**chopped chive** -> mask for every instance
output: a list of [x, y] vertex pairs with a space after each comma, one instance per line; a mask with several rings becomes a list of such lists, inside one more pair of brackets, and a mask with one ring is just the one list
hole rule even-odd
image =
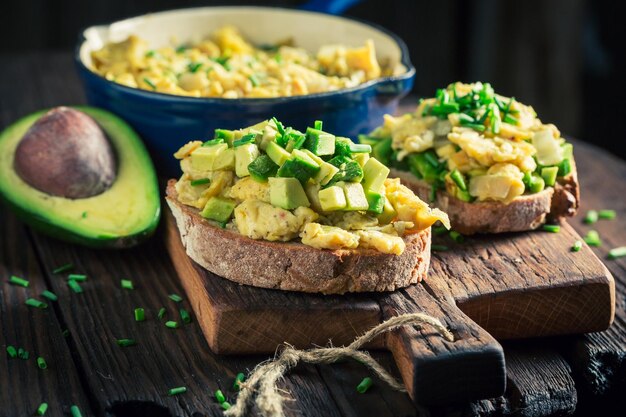
[[41, 301], [33, 298], [28, 298], [25, 302], [26, 305], [37, 308], [44, 309], [48, 307], [47, 303]]
[[159, 311], [157, 317], [161, 320], [166, 315], [166, 311], [167, 312], [165, 307], [162, 307]]
[[606, 210], [600, 210], [598, 214], [599, 218], [602, 219], [608, 220], [612, 220], [616, 218], [616, 211], [614, 210], [608, 210], [604, 209]]
[[59, 274], [70, 270], [74, 268], [74, 265], [71, 263], [67, 263], [67, 264], [60, 266], [56, 268], [51, 272], [54, 274]]
[[227, 410], [231, 408], [231, 404], [229, 402], [225, 401], [219, 405], [223, 408], [221, 409]]
[[78, 406], [74, 405], [73, 404], [70, 408], [71, 416], [74, 417], [82, 417], [82, 414]]
[[220, 389], [216, 390], [214, 394], [216, 401], [221, 404], [222, 403], [226, 401], [226, 399], [224, 395]]
[[188, 68], [189, 72], [194, 73], [198, 71], [202, 66], [202, 63], [198, 62], [188, 63]]
[[206, 178], [201, 179], [191, 180], [190, 183], [191, 186], [195, 186], [202, 185], [210, 183], [210, 179]]
[[58, 299], [58, 297], [52, 292], [48, 290], [46, 290], [41, 293], [41, 296], [48, 299], [52, 301], [57, 301]]
[[131, 280], [123, 279], [120, 282], [123, 289], [133, 290], [134, 288], [133, 282]]
[[38, 357], [37, 360], [37, 364], [39, 368], [43, 370], [47, 369], [47, 364], [44, 358], [42, 357]]
[[356, 389], [359, 393], [363, 394], [364, 393], [372, 386], [373, 382], [373, 381], [370, 377], [366, 377], [357, 385]]
[[437, 184], [431, 184], [429, 195], [429, 198], [430, 202], [435, 202], [437, 194], [437, 190], [438, 188]]
[[485, 130], [486, 129], [484, 125], [477, 123], [471, 123], [461, 122], [461, 126], [473, 129], [474, 130], [481, 132], [484, 132]]
[[545, 224], [542, 226], [542, 230], [553, 233], [559, 233], [560, 231], [560, 226], [558, 225]]
[[127, 347], [136, 345], [138, 343], [133, 339], [118, 339], [116, 342], [118, 346], [123, 347]]
[[463, 243], [464, 241], [464, 236], [460, 233], [456, 231], [450, 231], [449, 234], [450, 238], [454, 241], [458, 243]]
[[134, 311], [135, 321], [139, 322], [144, 321], [145, 321], [145, 310], [142, 308], [136, 308]]
[[260, 85], [260, 82], [256, 75], [253, 74], [248, 77], [248, 78], [251, 82], [254, 88]]
[[448, 229], [444, 226], [437, 226], [432, 229], [434, 234], [436, 235], [440, 235], [444, 234], [448, 232]]
[[174, 293], [168, 296], [172, 301], [176, 302], [180, 302], [184, 299], [178, 295]]
[[504, 118], [503, 116], [503, 121], [510, 124], [515, 125], [519, 124], [518, 123], [518, 120], [513, 116], [512, 116], [509, 114], [505, 114]]
[[185, 386], [183, 386], [179, 387], [171, 388], [168, 392], [169, 395], [172, 396], [184, 393], [188, 390], [187, 389]]
[[581, 250], [582, 248], [582, 242], [578, 240], [579, 241], [574, 242], [574, 243], [571, 249], [572, 252], [577, 252]]
[[146, 84], [150, 86], [154, 91], [155, 89], [156, 91], [157, 87], [151, 80], [146, 77], [144, 77], [143, 80]]
[[595, 210], [588, 210], [586, 214], [584, 219], [584, 223], [591, 224], [592, 224], [598, 221], [598, 212]]
[[467, 191], [467, 186], [465, 180], [465, 179], [462, 173], [456, 169], [455, 169], [450, 173], [450, 177], [458, 187], [461, 191]]
[[179, 311], [181, 319], [183, 323], [187, 324], [191, 323], [191, 318], [188, 312], [184, 309], [180, 309]]
[[156, 51], [154, 50], [148, 50], [150, 51], [146, 52], [145, 56], [149, 58], [152, 57], [154, 57], [156, 55]]
[[69, 280], [73, 280], [77, 281], [82, 282], [86, 281], [87, 277], [87, 275], [83, 274], [69, 274], [67, 278]]
[[443, 245], [439, 245], [433, 244], [435, 245], [431, 245], [431, 250], [434, 251], [448, 251], [449, 249], [447, 246]]
[[68, 280], [67, 282], [69, 287], [71, 288], [74, 293], [82, 293], [83, 291], [79, 283], [74, 280]]
[[188, 49], [188, 47], [184, 45], [180, 45], [182, 46], [177, 47], [175, 51], [176, 51], [177, 54], [183, 53], [184, 51]]
[[233, 388], [238, 391], [240, 390], [241, 386], [240, 384], [245, 380], [245, 375], [242, 373], [238, 373], [235, 378], [233, 385]]
[[18, 347], [18, 354], [17, 356], [21, 359], [25, 360], [29, 359], [29, 352], [26, 350], [20, 347], [19, 349]]
[[64, 329], [62, 332], [62, 336], [66, 338], [69, 337], [70, 333], [68, 329]]
[[624, 246], [620, 247], [614, 248], [609, 251], [608, 258], [612, 260], [626, 256], [626, 246]]
[[602, 243], [599, 235], [597, 231], [593, 230], [590, 230], [584, 238], [584, 241], [590, 246], [598, 247], [602, 245]]
[[82, 211], [81, 217], [83, 218], [87, 218], [88, 214], [87, 210], [86, 212], [85, 210], [83, 213]]
[[314, 123], [314, 129], [319, 130], [323, 130], [323, 121], [320, 120], [316, 120]]
[[18, 277], [14, 275], [11, 275], [9, 279], [9, 283], [16, 285], [18, 285], [26, 288], [27, 287], [29, 286], [29, 281], [22, 278]]
[[48, 404], [44, 402], [40, 404], [36, 411], [36, 415], [39, 416], [44, 416], [46, 413], [48, 408]]
[[179, 323], [175, 321], [167, 321], [165, 324], [166, 327], [174, 329], [179, 327]]
[[9, 358], [16, 358], [18, 355], [18, 353], [15, 347], [11, 345], [8, 345], [6, 348], [7, 354]]

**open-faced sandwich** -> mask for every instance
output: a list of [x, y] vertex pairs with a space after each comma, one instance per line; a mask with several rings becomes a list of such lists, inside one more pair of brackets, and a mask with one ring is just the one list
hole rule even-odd
[[430, 226], [438, 221], [449, 227], [448, 216], [438, 209], [431, 209], [397, 179], [388, 179], [389, 169], [370, 154], [372, 148], [323, 131], [321, 121], [303, 133], [272, 119], [247, 128], [233, 131], [217, 129], [214, 139], [205, 142], [193, 141], [183, 146], [174, 156], [180, 160], [183, 173], [179, 180], [170, 180], [167, 189], [167, 201], [172, 211], [188, 255], [201, 266], [218, 275], [240, 283], [269, 288], [310, 292], [333, 293], [394, 290], [420, 281], [427, 273], [430, 257]]
[[579, 191], [571, 144], [566, 142], [555, 125], [542, 123], [532, 108], [511, 98], [498, 95], [488, 83], [465, 84], [458, 82], [437, 91], [436, 98], [422, 99], [415, 113], [394, 117], [386, 114], [384, 124], [371, 133], [360, 137], [360, 143], [372, 145], [375, 158], [392, 167], [390, 176], [399, 178], [421, 198], [428, 199], [449, 215], [453, 229], [464, 234], [509, 232], [535, 229], [547, 221], [574, 215], [579, 205]]

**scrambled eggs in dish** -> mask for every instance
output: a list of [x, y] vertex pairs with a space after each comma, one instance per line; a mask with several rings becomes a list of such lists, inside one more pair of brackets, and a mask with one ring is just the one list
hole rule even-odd
[[386, 114], [384, 124], [367, 136], [360, 136], [360, 142], [373, 145], [373, 154], [383, 162], [398, 169], [412, 172], [416, 177], [432, 184], [431, 200], [438, 189], [445, 189], [451, 195], [464, 201], [494, 201], [508, 203], [522, 195], [540, 192], [546, 187], [554, 186], [558, 178], [568, 175], [572, 168], [572, 146], [562, 138], [558, 129], [553, 124], [543, 124], [538, 118], [533, 108], [508, 97], [496, 94], [489, 83], [465, 84], [458, 82], [437, 91], [436, 97], [422, 100], [415, 113], [396, 117]]
[[235, 27], [227, 26], [218, 30], [210, 37], [198, 43], [185, 45], [175, 48], [168, 46], [149, 50], [147, 42], [134, 35], [122, 42], [108, 44], [91, 54], [93, 70], [111, 81], [131, 87], [171, 94], [196, 97], [251, 98], [293, 96], [325, 92], [354, 86], [393, 73], [395, 69], [382, 67], [377, 58], [373, 41], [368, 39], [362, 47], [352, 48], [341, 45], [322, 46], [315, 56], [304, 49], [291, 46], [288, 41], [280, 45], [257, 47], [247, 41]]
[[179, 202], [198, 208], [203, 217], [250, 238], [284, 242], [297, 240], [312, 247], [331, 250], [364, 248], [386, 253], [400, 255], [405, 249], [404, 235], [421, 232], [439, 220], [449, 229], [448, 215], [437, 209], [432, 209], [397, 179], [388, 179], [389, 169], [370, 154], [372, 148], [368, 145], [356, 144], [346, 138], [338, 137], [322, 130], [322, 123], [318, 122], [304, 132], [285, 126], [274, 118], [250, 127], [233, 131], [217, 129], [214, 139], [204, 142], [192, 141], [180, 148], [174, 156], [179, 159], [183, 173], [176, 185]]

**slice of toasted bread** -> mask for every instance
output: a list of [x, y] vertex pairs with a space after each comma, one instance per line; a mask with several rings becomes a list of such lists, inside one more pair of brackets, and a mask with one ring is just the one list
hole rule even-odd
[[[576, 168], [572, 163], [572, 171], [567, 176], [560, 178], [558, 183], [535, 194], [520, 196], [508, 204], [497, 202], [465, 202], [450, 195], [444, 190], [439, 190], [432, 205], [439, 208], [448, 214], [453, 229], [463, 234], [516, 232], [536, 229], [548, 220], [557, 221], [566, 216], [574, 216], [579, 206], [579, 189]], [[431, 187], [427, 182], [417, 179], [412, 173], [391, 168], [390, 176], [400, 178], [403, 184], [413, 190], [424, 202], [429, 200]]]
[[328, 294], [342, 294], [348, 292], [392, 291], [421, 281], [427, 275], [430, 259], [430, 228], [418, 233], [405, 236], [406, 248], [401, 255], [386, 254], [370, 249], [342, 250], [321, 250], [296, 242], [274, 242], [250, 239], [236, 232], [224, 229], [200, 216], [199, 210], [181, 203], [176, 199], [175, 180], [169, 180], [166, 192], [166, 200], [176, 220], [181, 239], [190, 258], [210, 272], [238, 283], [266, 288]]

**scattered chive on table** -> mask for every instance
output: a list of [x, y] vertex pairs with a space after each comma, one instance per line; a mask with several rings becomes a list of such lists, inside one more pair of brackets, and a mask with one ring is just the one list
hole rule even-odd
[[[32, 233], [2, 206], [0, 210], [0, 417], [41, 415], [50, 416], [183, 416], [187, 417], [220, 416], [236, 398], [238, 373], [246, 373], [267, 356], [216, 356], [209, 350], [160, 238], [128, 251], [95, 251], [66, 244]], [[445, 408], [424, 410], [413, 405], [406, 395], [392, 391], [373, 377], [373, 383], [362, 395], [356, 388], [369, 374], [362, 366], [348, 362], [331, 366], [303, 366], [287, 376], [283, 384], [295, 401], [287, 403], [287, 416], [408, 416], [435, 415], [478, 416], [513, 415], [534, 416], [604, 414], [626, 403], [626, 257], [608, 260], [609, 250], [626, 245], [626, 163], [592, 146], [574, 140], [584, 203], [578, 216], [569, 222], [592, 244], [602, 244], [592, 249], [606, 264], [617, 282], [616, 322], [609, 330], [596, 334], [504, 343], [508, 375], [508, 388], [504, 397], [467, 404], [452, 404]], [[69, 53], [32, 53], [0, 56], [0, 128], [34, 110], [64, 104], [80, 104], [84, 100]], [[383, 365], [397, 373], [388, 353], [372, 352]], [[24, 303], [30, 298], [45, 301], [49, 308], [34, 308]], [[68, 280], [68, 274], [87, 275], [87, 279], [78, 283], [76, 278]], [[435, 237], [435, 243], [445, 247], [445, 235]], [[597, 211], [587, 221], [583, 221], [589, 209]], [[130, 280], [132, 289], [120, 285], [121, 280]], [[141, 320], [135, 320], [135, 309], [142, 309]], [[166, 328], [167, 321], [176, 322], [177, 329]], [[45, 367], [38, 366], [37, 358], [44, 358]], [[583, 243], [571, 242], [573, 249]], [[216, 400], [218, 389], [224, 397]]]

